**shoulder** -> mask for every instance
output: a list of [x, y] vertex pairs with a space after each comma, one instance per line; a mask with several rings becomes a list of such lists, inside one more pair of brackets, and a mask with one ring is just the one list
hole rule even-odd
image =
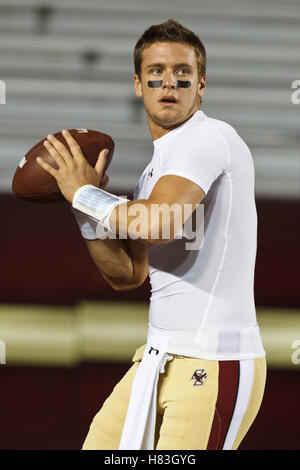
[[230, 135], [228, 134], [236, 131], [227, 123], [206, 117], [202, 119], [196, 119], [182, 128], [169, 143], [167, 154], [169, 155], [173, 155], [178, 153], [186, 155], [187, 158], [194, 155], [197, 157], [201, 155], [210, 155], [214, 154], [228, 157]]
[[198, 119], [194, 119], [180, 130], [169, 143], [172, 146], [180, 146], [188, 144], [190, 147], [195, 145], [204, 144], [210, 147], [219, 146], [217, 145], [224, 146], [229, 139], [233, 137], [239, 137], [233, 126], [224, 121], [208, 117], [203, 112], [203, 117]]
[[236, 137], [240, 138], [238, 133], [236, 129], [230, 124], [227, 122], [214, 118], [206, 117], [205, 121], [204, 121], [206, 125], [211, 127], [212, 128], [216, 130], [214, 131], [220, 133], [225, 137]]

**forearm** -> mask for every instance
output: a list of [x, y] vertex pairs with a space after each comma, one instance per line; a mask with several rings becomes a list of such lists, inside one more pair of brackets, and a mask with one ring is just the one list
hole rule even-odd
[[129, 238], [143, 240], [147, 242], [153, 232], [154, 226], [153, 220], [151, 220], [150, 205], [147, 200], [131, 201], [113, 195], [91, 185], [85, 185], [75, 192], [72, 205], [76, 212], [87, 215], [92, 219], [99, 222], [103, 226], [110, 232], [119, 235], [123, 240]]
[[172, 240], [174, 236], [182, 226], [183, 220], [183, 207], [179, 204], [175, 204], [171, 205], [167, 202], [161, 203], [162, 196], [156, 204], [152, 201], [143, 199], [132, 201], [127, 200], [101, 190], [90, 185], [84, 185], [76, 191], [73, 200], [73, 207], [102, 223], [110, 231], [119, 235], [125, 239], [130, 239], [142, 240], [149, 244], [163, 242], [168, 240]]
[[155, 244], [172, 240], [182, 225], [182, 211], [180, 206], [171, 208], [166, 204], [152, 204], [149, 200], [141, 199], [116, 206], [112, 211], [110, 215], [109, 222], [113, 232], [122, 236], [128, 239], [134, 239], [142, 241], [148, 245]]
[[90, 255], [104, 279], [116, 290], [132, 289], [140, 285], [148, 274], [148, 262], [147, 247], [143, 244], [129, 240], [119, 239], [117, 235], [110, 233], [105, 234], [104, 227], [96, 221], [76, 209], [72, 209], [80, 229], [81, 234], [85, 240]]
[[113, 239], [105, 238], [107, 239], [85, 240], [86, 244], [91, 257], [102, 275], [113, 288], [117, 290], [121, 290], [124, 288], [129, 288], [135, 284], [133, 262], [125, 241], [120, 239]]

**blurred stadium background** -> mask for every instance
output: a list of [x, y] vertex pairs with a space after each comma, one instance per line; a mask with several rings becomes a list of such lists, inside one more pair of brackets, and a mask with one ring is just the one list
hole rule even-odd
[[206, 46], [208, 58], [207, 87], [202, 108], [207, 115], [232, 123], [251, 148], [256, 170], [256, 199], [259, 222], [255, 290], [258, 318], [267, 355], [268, 375], [265, 395], [260, 413], [240, 449], [299, 449], [300, 294], [299, 290], [300, 192], [300, 106], [292, 103], [292, 82], [300, 78], [300, 0], [188, 0], [184, 2], [177, 0], [84, 0], [0, 0], [0, 78], [6, 85], [6, 104], [0, 104], [0, 257], [1, 261], [0, 306], [0, 340], [6, 344], [6, 363], [0, 366], [0, 449], [80, 449], [90, 422], [114, 386], [128, 368], [135, 348], [145, 342], [149, 293], [149, 279], [137, 290], [118, 293], [112, 290], [100, 276], [89, 255], [67, 202], [43, 206], [19, 200], [11, 193], [11, 182], [15, 169], [26, 152], [41, 138], [64, 128], [90, 128], [109, 133], [117, 143], [110, 173], [109, 191], [131, 197], [139, 176], [152, 157], [152, 144], [142, 104], [135, 96], [133, 86], [133, 51], [135, 43], [148, 26], [174, 18], [197, 33]]

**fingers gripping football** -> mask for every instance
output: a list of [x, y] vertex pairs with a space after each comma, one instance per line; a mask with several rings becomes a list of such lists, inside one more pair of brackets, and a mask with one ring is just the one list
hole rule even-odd
[[41, 158], [37, 159], [38, 164], [46, 171], [53, 176], [56, 180], [61, 192], [68, 201], [72, 203], [73, 197], [78, 188], [86, 184], [91, 184], [98, 187], [102, 179], [106, 161], [107, 149], [103, 149], [99, 155], [94, 169], [89, 163], [84, 156], [80, 147], [76, 141], [68, 131], [63, 131], [62, 133], [67, 143], [68, 148], [52, 135], [47, 136], [47, 140], [44, 141], [44, 145], [56, 163], [57, 169], [47, 163]]

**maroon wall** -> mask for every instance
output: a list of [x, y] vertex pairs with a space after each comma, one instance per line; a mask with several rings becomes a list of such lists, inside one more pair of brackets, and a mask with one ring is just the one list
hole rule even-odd
[[[18, 302], [58, 304], [73, 304], [83, 298], [89, 299], [147, 300], [149, 296], [149, 279], [138, 289], [118, 294], [104, 281], [91, 259], [79, 231], [74, 217], [67, 202], [42, 205], [21, 200], [12, 195], [1, 194], [0, 199], [0, 280], [0, 302]], [[255, 293], [257, 306], [299, 307], [300, 301], [299, 280], [300, 276], [300, 201], [284, 200], [257, 200], [258, 222], [258, 246], [255, 281]]]
[[295, 307], [300, 307], [300, 291], [299, 287], [300, 271], [300, 200], [282, 200], [270, 199], [263, 200], [259, 199], [256, 204], [258, 216], [258, 244], [255, 277], [255, 284], [256, 304], [260, 306]]
[[0, 272], [0, 303], [32, 303], [63, 304], [72, 305], [83, 299], [101, 299], [136, 300], [140, 301], [148, 298], [148, 285], [147, 280], [142, 287], [133, 291], [117, 293], [112, 289], [102, 277], [91, 259], [74, 217], [70, 210], [70, 204], [66, 202], [47, 204], [39, 204], [21, 200], [12, 195], [0, 195], [0, 257], [1, 261]]

